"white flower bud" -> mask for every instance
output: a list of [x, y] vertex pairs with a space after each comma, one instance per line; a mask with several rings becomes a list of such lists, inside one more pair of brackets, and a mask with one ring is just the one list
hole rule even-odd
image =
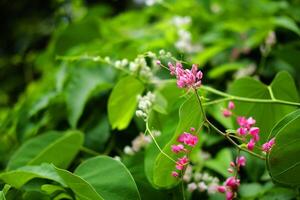
[[198, 187], [201, 192], [205, 191], [206, 189], [207, 191], [207, 184], [206, 186], [205, 182], [200, 182], [199, 184], [198, 182]]
[[197, 184], [193, 182], [187, 185], [187, 190], [190, 192], [192, 192], [196, 190], [197, 188]]
[[130, 155], [134, 155], [134, 152], [132, 148], [128, 146], [125, 146], [124, 151], [125, 154]]

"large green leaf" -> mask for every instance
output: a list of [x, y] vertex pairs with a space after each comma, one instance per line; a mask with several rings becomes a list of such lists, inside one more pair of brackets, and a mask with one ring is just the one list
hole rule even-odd
[[300, 158], [298, 157], [300, 153], [300, 148], [299, 144], [300, 140], [300, 109], [299, 109], [287, 115], [279, 122], [275, 126], [270, 134], [270, 138], [275, 137], [276, 144], [268, 154], [267, 159], [267, 164], [270, 175], [275, 182], [285, 185], [296, 187], [300, 187]]
[[56, 172], [53, 167], [52, 165], [44, 163], [45, 164], [43, 164], [39, 166], [25, 166], [18, 169], [6, 172], [0, 174], [0, 179], [2, 180], [6, 183], [16, 188], [20, 188], [21, 187], [29, 181], [35, 178], [40, 178], [52, 180], [57, 182], [61, 184], [61, 185], [65, 185], [64, 181], [60, 177]]
[[[112, 72], [109, 68], [101, 67], [92, 63], [87, 62], [83, 63], [83, 62], [76, 63], [76, 67], [71, 67], [69, 74], [69, 79], [66, 85], [66, 88], [64, 92], [66, 99], [68, 111], [68, 119], [70, 124], [74, 129], [77, 125], [77, 123], [84, 109], [84, 107], [87, 101], [92, 95], [96, 89], [98, 93], [106, 90], [111, 87], [111, 76]], [[79, 65], [83, 65], [87, 67], [79, 67]]]
[[109, 200], [111, 199], [115, 200], [140, 199], [139, 193], [136, 185], [130, 173], [127, 169], [121, 162], [106, 156], [99, 156], [87, 160], [77, 167], [74, 173], [69, 172], [65, 170], [60, 169], [56, 169], [57, 172], [66, 183], [75, 193], [80, 199], [87, 200], [98, 200], [105, 199]]
[[63, 168], [67, 168], [78, 152], [80, 148], [83, 143], [83, 134], [78, 131], [67, 131], [66, 133], [62, 133], [54, 131], [51, 131], [44, 134], [29, 140], [22, 145], [14, 154], [11, 158], [7, 166], [7, 170], [16, 169], [22, 166], [29, 165], [38, 165], [45, 162], [52, 163], [57, 166]]
[[[200, 110], [200, 108], [195, 95], [193, 95], [183, 103], [179, 111], [179, 122], [175, 132], [172, 139], [167, 143], [163, 149], [163, 151], [176, 160], [178, 156], [171, 151], [171, 145], [175, 143], [179, 135], [185, 131], [189, 131], [190, 127], [194, 127], [197, 131], [202, 123], [203, 119]], [[153, 171], [153, 178], [154, 184], [158, 187], [169, 188], [177, 184], [179, 180], [171, 176], [171, 172], [175, 169], [175, 163], [168, 158], [163, 154], [159, 153], [156, 159], [155, 164]]]
[[[247, 97], [253, 99], [271, 99], [272, 94], [277, 100], [284, 100], [294, 102], [298, 102], [299, 100], [298, 93], [296, 87], [292, 78], [287, 72], [281, 72], [277, 74], [277, 75], [269, 86], [266, 85], [252, 78], [248, 77], [236, 80], [229, 88], [229, 93], [236, 96]], [[260, 143], [265, 142], [272, 128], [282, 117], [296, 109], [296, 106], [291, 106], [267, 103], [260, 103], [240, 102], [236, 101], [236, 106], [235, 113], [238, 115], [250, 117], [251, 116], [255, 118], [257, 122], [256, 125], [261, 129], [260, 133], [261, 137]]]
[[136, 108], [137, 102], [137, 96], [141, 94], [143, 92], [144, 88], [143, 84], [133, 76], [128, 76], [123, 78], [115, 85], [115, 86], [113, 90], [110, 95], [108, 102], [108, 112], [109, 120], [111, 124], [113, 129], [117, 128], [119, 130], [125, 129], [128, 125], [132, 118]]

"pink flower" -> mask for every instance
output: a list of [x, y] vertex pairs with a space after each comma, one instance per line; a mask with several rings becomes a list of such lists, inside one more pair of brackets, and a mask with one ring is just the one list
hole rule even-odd
[[172, 145], [171, 148], [172, 151], [177, 154], [178, 153], [185, 150], [184, 146], [181, 144], [177, 144], [179, 145]]
[[171, 175], [174, 177], [178, 177], [179, 176], [178, 172], [174, 171], [172, 171]]
[[185, 165], [189, 162], [188, 158], [185, 156], [181, 158], [178, 158], [178, 161], [176, 163], [176, 169], [181, 170], [183, 170]]
[[186, 144], [186, 145], [194, 147], [198, 142], [198, 137], [186, 132], [185, 132], [179, 136], [178, 141], [179, 142]]
[[175, 69], [176, 71], [176, 69], [174, 65], [170, 62], [168, 62], [168, 65], [170, 72], [171, 75], [175, 75], [176, 73]]
[[246, 158], [243, 156], [239, 156], [241, 157], [237, 157], [236, 161], [237, 165], [241, 166], [245, 166], [246, 164]]
[[160, 66], [161, 65], [161, 61], [160, 60], [156, 60], [156, 64]]
[[225, 185], [229, 187], [233, 190], [237, 189], [240, 184], [240, 180], [234, 177], [230, 177], [226, 179], [228, 180], [225, 181]]
[[177, 86], [181, 88], [187, 87], [188, 88], [200, 87], [201, 85], [201, 80], [203, 75], [201, 71], [198, 71], [198, 69], [197, 65], [193, 64], [191, 70], [187, 69], [183, 69], [182, 63], [178, 62], [176, 64], [176, 67], [171, 63], [168, 64], [170, 71], [171, 75], [176, 75], [177, 79]]
[[261, 130], [257, 127], [254, 127], [250, 128], [249, 132], [252, 136], [252, 139], [255, 141], [253, 142], [257, 142], [259, 139], [259, 132]]
[[221, 193], [225, 193], [226, 189], [226, 187], [224, 186], [218, 186], [217, 190]]
[[225, 117], [229, 117], [233, 114], [232, 113], [230, 110], [226, 109], [224, 109], [223, 112], [223, 116]]
[[251, 138], [247, 145], [247, 147], [251, 152], [253, 150], [255, 145], [255, 141], [252, 139]]
[[259, 134], [260, 129], [257, 127], [254, 127], [250, 128], [249, 132], [252, 136], [255, 135]]
[[247, 120], [248, 126], [251, 126], [255, 124], [256, 122], [256, 120], [255, 120], [251, 117], [250, 116]]
[[237, 129], [237, 133], [239, 133], [241, 135], [246, 135], [247, 134], [247, 130], [248, 129], [241, 127]]
[[234, 197], [234, 193], [231, 191], [226, 191], [226, 200], [232, 200]]
[[191, 132], [194, 132], [195, 130], [194, 126], [193, 128], [192, 126], [190, 129]]
[[244, 127], [246, 127], [248, 123], [247, 124], [247, 119], [244, 117], [239, 116], [238, 118], [237, 116], [237, 124], [238, 122], [239, 126]]
[[236, 107], [235, 106], [234, 102], [230, 101], [229, 100], [228, 107], [231, 111], [232, 110]]
[[265, 152], [269, 152], [275, 143], [275, 138], [272, 138], [271, 140], [267, 142], [262, 145], [262, 150]]

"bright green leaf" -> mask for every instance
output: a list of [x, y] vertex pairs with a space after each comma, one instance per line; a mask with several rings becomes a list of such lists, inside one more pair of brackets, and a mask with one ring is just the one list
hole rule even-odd
[[22, 166], [27, 165], [38, 165], [45, 162], [51, 163], [62, 168], [67, 168], [78, 152], [80, 148], [83, 143], [83, 134], [78, 131], [69, 131], [65, 133], [61, 132], [51, 131], [44, 134], [29, 140], [22, 145], [14, 154], [11, 158], [7, 166], [7, 170], [16, 169]]
[[300, 183], [300, 158], [299, 160], [300, 148], [299, 144], [300, 138], [300, 109], [299, 109], [291, 113], [286, 116], [279, 122], [276, 125], [273, 129], [270, 135], [270, 138], [275, 137], [275, 144], [268, 155], [267, 160], [267, 164], [270, 175], [275, 182], [285, 185], [295, 187], [299, 187]]
[[108, 102], [108, 112], [109, 120], [111, 124], [113, 129], [117, 128], [115, 129], [121, 130], [126, 128], [131, 120], [135, 111], [137, 103], [137, 96], [141, 94], [143, 92], [144, 88], [143, 84], [133, 76], [128, 76], [123, 78], [116, 84], [111, 93]]

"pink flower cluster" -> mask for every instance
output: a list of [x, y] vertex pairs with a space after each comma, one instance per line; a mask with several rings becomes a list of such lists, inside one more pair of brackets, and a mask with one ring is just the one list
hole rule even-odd
[[199, 69], [198, 71], [198, 66], [195, 64], [193, 64], [191, 69], [184, 69], [181, 63], [179, 62], [176, 63], [175, 66], [170, 62], [169, 61], [168, 65], [170, 72], [171, 75], [175, 75], [177, 79], [177, 86], [180, 88], [197, 88], [201, 86], [201, 80], [203, 76], [203, 74]]
[[[238, 179], [236, 175], [228, 178], [226, 180], [223, 185], [218, 187], [218, 191], [221, 193], [226, 193], [226, 200], [230, 200], [234, 199], [237, 195], [237, 191], [239, 186], [240, 186], [240, 179]], [[231, 167], [227, 170], [231, 173], [237, 172], [234, 174], [236, 174], [240, 171], [240, 167], [242, 167], [246, 165], [246, 158], [243, 156], [239, 156], [241, 157], [237, 157], [235, 162], [231, 162], [230, 165]]]
[[[180, 171], [184, 170], [185, 166], [189, 163], [189, 158], [188, 160], [187, 153], [190, 151], [186, 148], [190, 148], [195, 146], [198, 142], [198, 137], [190, 133], [186, 132], [184, 132], [179, 136], [177, 140], [179, 143], [180, 144], [175, 144], [171, 146], [171, 148], [172, 152], [176, 154], [183, 153], [185, 154], [181, 157], [177, 159], [175, 168]], [[175, 177], [178, 177], [179, 175], [178, 171], [172, 171], [172, 173], [171, 175]], [[194, 128], [190, 128], [191, 132], [194, 132], [195, 130]]]
[[[247, 118], [243, 116], [238, 116], [237, 118], [237, 122], [239, 126], [238, 130], [237, 128], [237, 133], [245, 142], [250, 135], [250, 139], [247, 143], [247, 148], [251, 151], [253, 150], [256, 144], [259, 140], [260, 139], [259, 132], [260, 134], [260, 130], [259, 128], [254, 126], [256, 122], [256, 120], [252, 117]], [[231, 101], [228, 103], [228, 107], [223, 110], [223, 113], [224, 117], [228, 117], [232, 116], [233, 112], [231, 111], [235, 108], [235, 104]], [[275, 138], [272, 138], [271, 140], [263, 144], [261, 149], [265, 152], [269, 152], [275, 143]]]
[[223, 116], [226, 117], [230, 117], [232, 115], [232, 111], [235, 107], [234, 103], [231, 101], [229, 101], [227, 108], [226, 107], [223, 111]]

